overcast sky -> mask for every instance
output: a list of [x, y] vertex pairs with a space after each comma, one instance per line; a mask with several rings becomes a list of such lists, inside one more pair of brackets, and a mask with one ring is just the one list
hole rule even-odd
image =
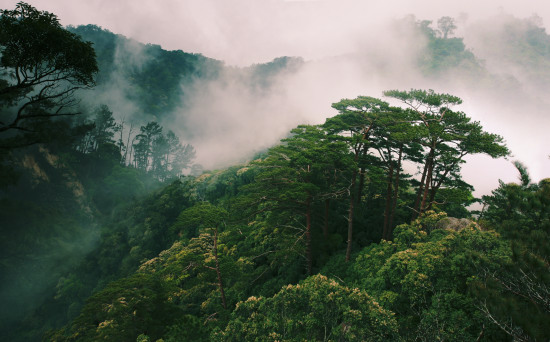
[[[505, 11], [520, 17], [527, 17], [535, 13], [544, 18], [546, 24], [550, 23], [550, 2], [546, 0], [517, 0], [495, 1], [463, 0], [458, 1], [436, 0], [321, 0], [317, 1], [283, 0], [28, 0], [27, 2], [41, 10], [46, 10], [58, 15], [63, 25], [94, 24], [145, 43], [159, 44], [166, 49], [201, 53], [209, 57], [223, 60], [232, 65], [243, 65], [268, 61], [278, 56], [301, 56], [307, 59], [314, 59], [351, 50], [358, 36], [366, 34], [381, 34], [382, 24], [411, 13], [422, 19], [434, 19], [445, 15], [456, 17], [467, 12], [469, 20], [490, 16], [500, 11]], [[0, 0], [0, 8], [14, 8], [18, 0]]]
[[[436, 20], [442, 16], [451, 16], [460, 21], [458, 36], [462, 36], [460, 29], [473, 22], [490, 19], [498, 14], [507, 13], [519, 18], [527, 18], [535, 14], [541, 17], [546, 28], [550, 23], [550, 0], [521, 0], [493, 1], [467, 0], [456, 1], [436, 0], [381, 0], [104, 0], [27, 0], [33, 6], [56, 14], [63, 25], [76, 25], [93, 24], [144, 43], [160, 44], [164, 49], [198, 53], [239, 66], [266, 62], [280, 56], [298, 56], [314, 61], [370, 48], [369, 42], [376, 41], [379, 47], [387, 40], [386, 46], [391, 49], [394, 42], [387, 32], [388, 23], [412, 13], [418, 19]], [[285, 97], [270, 99], [273, 112], [285, 112], [287, 116], [269, 116], [243, 120], [255, 125], [276, 125], [275, 118], [286, 123], [277, 132], [284, 132], [298, 124], [295, 113], [307, 113], [298, 119], [311, 123], [321, 123], [330, 111], [330, 104], [342, 98], [360, 95], [381, 96], [381, 91], [390, 88], [433, 88], [441, 92], [456, 91], [465, 101], [464, 111], [481, 122], [486, 129], [505, 136], [516, 158], [526, 162], [535, 180], [550, 176], [550, 150], [545, 125], [550, 126], [550, 113], [546, 109], [549, 102], [545, 96], [533, 106], [539, 108], [528, 113], [521, 102], [510, 104], [503, 97], [486, 100], [484, 95], [455, 87], [437, 89], [436, 85], [421, 83], [395, 66], [398, 61], [391, 67], [397, 70], [392, 77], [382, 74], [367, 79], [354, 77], [357, 69], [349, 67], [347, 80], [345, 69], [332, 70], [334, 74], [323, 78], [318, 75], [332, 71], [325, 68], [321, 71], [311, 67], [290, 83], [285, 83]], [[204, 160], [214, 160], [230, 153], [219, 146], [219, 141], [210, 139], [209, 133], [227, 129], [230, 118], [233, 124], [240, 113], [257, 110], [258, 105], [245, 98], [241, 103], [234, 103], [242, 92], [238, 89], [207, 89], [219, 99], [227, 98], [232, 104], [221, 101], [213, 104], [210, 98], [198, 100], [197, 123], [204, 127], [204, 139], [193, 141]], [[478, 159], [464, 167], [465, 179], [486, 193], [497, 186], [499, 178], [507, 182], [517, 180], [517, 174], [509, 161], [490, 161], [486, 159]], [[243, 132], [227, 132], [229, 141], [241, 142], [233, 147], [227, 142], [225, 148], [236, 150], [255, 144], [255, 135], [242, 140]], [[228, 113], [226, 120], [204, 122], [204, 111], [220, 112], [235, 107], [235, 113]], [[0, 9], [14, 8], [18, 0], [0, 0]], [[246, 127], [250, 131], [261, 131], [256, 127]], [[192, 111], [186, 114], [188, 118], [195, 118]], [[518, 120], [519, 110], [523, 118]], [[262, 143], [274, 143], [265, 139]]]

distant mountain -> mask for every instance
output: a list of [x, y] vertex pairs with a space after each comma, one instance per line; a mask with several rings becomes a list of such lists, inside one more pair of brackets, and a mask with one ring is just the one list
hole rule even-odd
[[500, 73], [504, 72], [512, 76], [525, 85], [529, 85], [529, 91], [541, 91], [545, 93], [550, 89], [550, 36], [546, 31], [540, 17], [534, 16], [524, 19], [517, 18], [511, 15], [502, 14], [494, 18], [470, 26], [466, 33], [468, 37], [467, 42], [481, 59], [487, 61], [487, 66], [491, 72]]
[[99, 92], [108, 90], [115, 85], [125, 84], [123, 90], [124, 98], [134, 103], [139, 110], [147, 117], [163, 118], [177, 108], [185, 105], [185, 99], [192, 95], [194, 82], [219, 81], [225, 75], [230, 74], [234, 78], [256, 91], [265, 90], [271, 85], [272, 79], [285, 70], [298, 68], [303, 62], [301, 58], [284, 57], [276, 58], [271, 62], [263, 64], [257, 64], [244, 68], [235, 68], [227, 66], [221, 61], [206, 57], [200, 54], [187, 53], [180, 50], [168, 51], [163, 49], [158, 45], [144, 44], [93, 25], [87, 25], [67, 28], [72, 32], [81, 36], [83, 40], [92, 42], [96, 53], [100, 72], [97, 76], [97, 85]]
[[223, 62], [205, 57], [199, 54], [192, 54], [181, 51], [167, 51], [156, 45], [146, 45], [111, 32], [94, 25], [69, 27], [69, 30], [81, 36], [83, 40], [92, 42], [96, 53], [100, 72], [97, 77], [97, 84], [99, 88], [109, 88], [114, 83], [123, 81], [128, 87], [123, 91], [127, 99], [133, 101], [146, 114], [150, 115], [161, 116], [179, 106], [184, 91], [180, 85], [192, 83], [195, 78], [210, 79], [216, 78], [223, 66]]

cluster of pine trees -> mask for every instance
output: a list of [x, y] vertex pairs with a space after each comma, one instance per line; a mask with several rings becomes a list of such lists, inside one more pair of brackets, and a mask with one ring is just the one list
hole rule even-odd
[[[0, 294], [8, 303], [0, 313], [0, 334], [4, 340], [89, 341], [292, 341], [297, 340], [348, 341], [548, 341], [549, 303], [550, 181], [532, 182], [526, 169], [519, 163], [520, 183], [503, 184], [480, 200], [485, 207], [476, 218], [465, 208], [475, 201], [471, 186], [461, 179], [460, 169], [466, 155], [483, 154], [496, 158], [510, 154], [501, 137], [484, 131], [481, 125], [453, 108], [462, 102], [458, 97], [429, 90], [387, 91], [383, 94], [400, 106], [365, 95], [332, 104], [339, 113], [319, 125], [298, 125], [280, 144], [256, 156], [254, 161], [225, 169], [183, 176], [181, 170], [190, 166], [195, 152], [172, 132], [153, 121], [138, 127], [115, 119], [108, 106], [101, 106], [76, 121], [77, 91], [91, 87], [98, 65], [91, 45], [60, 26], [56, 16], [20, 2], [14, 10], [2, 10], [0, 18], [1, 75], [0, 82], [1, 247], [0, 270], [5, 277]], [[454, 27], [447, 18], [440, 23], [440, 34], [423, 25], [434, 46], [464, 48], [460, 39], [447, 37]], [[31, 294], [28, 300], [17, 298], [17, 287]], [[430, 60], [439, 69], [437, 56]], [[181, 61], [181, 53], [169, 60]]]
[[[367, 225], [385, 211], [384, 186], [370, 187], [370, 179], [365, 181], [365, 198], [372, 196], [371, 207], [355, 220], [355, 236], [372, 235], [372, 227], [378, 228], [375, 242], [355, 238], [350, 259], [346, 260], [348, 200], [344, 194], [332, 204], [326, 217], [324, 204], [311, 200], [311, 215], [308, 219], [308, 191], [312, 193], [316, 184], [297, 181], [295, 170], [269, 160], [272, 155], [280, 156], [289, 163], [299, 163], [307, 157], [279, 153], [293, 144], [287, 142], [268, 151], [267, 156], [256, 162], [175, 182], [137, 207], [151, 210], [130, 222], [118, 225], [118, 231], [128, 238], [124, 260], [125, 272], [113, 260], [111, 274], [127, 274], [94, 293], [70, 325], [46, 335], [50, 341], [127, 340], [159, 341], [210, 340], [363, 340], [367, 341], [406, 340], [544, 340], [548, 338], [547, 323], [549, 316], [547, 299], [550, 202], [548, 181], [532, 184], [521, 167], [523, 184], [503, 184], [484, 200], [488, 205], [478, 222], [468, 220], [459, 223], [435, 206], [412, 221], [406, 216], [394, 230], [392, 240], [381, 239], [382, 227]], [[58, 289], [62, 294], [82, 285], [82, 277], [74, 276]], [[157, 241], [157, 245], [148, 251], [152, 258], [141, 261], [128, 257]], [[104, 253], [114, 247], [105, 234], [98, 252]], [[137, 209], [131, 205], [119, 217], [124, 217]], [[333, 168], [330, 179], [339, 178]], [[307, 148], [302, 153], [315, 152], [315, 148]], [[268, 190], [278, 185], [280, 192]], [[414, 201], [416, 194], [411, 192], [410, 200]], [[347, 151], [351, 161], [354, 153]]]
[[[483, 200], [487, 205], [478, 221], [448, 218], [445, 209], [457, 217], [470, 217], [463, 204], [472, 202], [471, 188], [459, 179], [459, 166], [467, 153], [485, 153], [495, 157], [509, 153], [498, 136], [484, 132], [478, 122], [471, 122], [464, 113], [452, 111], [448, 105], [459, 102], [459, 98], [430, 91], [413, 90], [407, 92], [387, 91], [407, 104], [404, 108], [392, 107], [378, 99], [367, 97], [341, 101], [333, 105], [341, 112], [320, 126], [298, 126], [286, 139], [249, 164], [179, 180], [149, 199], [149, 208], [158, 208], [116, 228], [127, 237], [123, 265], [111, 268], [112, 274], [126, 275], [94, 293], [68, 327], [47, 333], [47, 339], [58, 341], [114, 340], [167, 341], [200, 340], [426, 340], [545, 340], [549, 312], [546, 306], [548, 273], [547, 253], [550, 201], [547, 181], [532, 185], [524, 168], [517, 163], [523, 184], [503, 184]], [[420, 182], [404, 172], [404, 164], [418, 162]], [[59, 287], [60, 292], [83, 286], [79, 275]], [[103, 236], [99, 251], [113, 249], [111, 233]], [[119, 218], [134, 212], [136, 207], [130, 205]], [[131, 255], [152, 256], [142, 260]]]
[[99, 157], [103, 154], [110, 154], [112, 158], [119, 158], [122, 165], [131, 166], [141, 171], [150, 173], [153, 177], [161, 181], [180, 176], [184, 170], [190, 168], [196, 153], [193, 147], [188, 144], [182, 145], [178, 136], [171, 129], [164, 135], [162, 126], [156, 122], [152, 121], [142, 126], [136, 131], [131, 123], [126, 130], [124, 120], [117, 122], [109, 108], [104, 104], [94, 110], [92, 121], [84, 123], [89, 129], [80, 140], [76, 142], [75, 150], [85, 154], [92, 153]]

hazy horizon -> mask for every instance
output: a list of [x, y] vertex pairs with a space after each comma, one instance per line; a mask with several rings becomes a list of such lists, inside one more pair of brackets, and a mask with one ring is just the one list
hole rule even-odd
[[[381, 97], [384, 90], [419, 88], [454, 94], [463, 98], [464, 104], [457, 108], [482, 124], [486, 130], [504, 136], [514, 155], [509, 159], [525, 162], [535, 181], [550, 175], [550, 150], [543, 144], [546, 127], [550, 127], [546, 94], [550, 84], [535, 84], [532, 79], [521, 79], [522, 71], [515, 70], [490, 53], [478, 33], [497, 29], [507, 17], [523, 19], [538, 15], [544, 28], [550, 23], [550, 6], [536, 1], [440, 2], [436, 1], [394, 2], [329, 1], [237, 0], [230, 3], [212, 0], [163, 1], [152, 3], [94, 0], [84, 3], [65, 0], [27, 1], [40, 10], [47, 10], [57, 15], [62, 25], [78, 25], [93, 24], [143, 43], [157, 44], [168, 50], [181, 50], [220, 60], [229, 65], [245, 66], [270, 61], [279, 56], [298, 56], [309, 62], [295, 73], [282, 75], [274, 83], [271, 93], [261, 97], [250, 93], [238, 82], [199, 83], [194, 86], [195, 98], [183, 108], [177, 109], [164, 124], [180, 134], [184, 127], [193, 127], [194, 135], [182, 138], [196, 147], [199, 162], [207, 168], [223, 167], [247, 158], [254, 152], [272, 146], [292, 128], [301, 123], [317, 124], [335, 113], [330, 107], [333, 102], [362, 95]], [[415, 69], [414, 60], [425, 44], [420, 38], [395, 29], [395, 24], [408, 15], [414, 15], [417, 20], [436, 20], [442, 16], [455, 17], [458, 28], [454, 36], [463, 37], [467, 48], [483, 61], [485, 67], [498, 77], [517, 79], [518, 84], [509, 89], [492, 89], [493, 85], [484, 86], [460, 74], [448, 74], [446, 79], [427, 78]], [[478, 194], [484, 194], [498, 186], [498, 179], [508, 182], [517, 181], [517, 173], [510, 161], [476, 157], [464, 166], [464, 179], [475, 186]], [[127, 111], [133, 108], [120, 94], [123, 83], [102, 89], [102, 97], [115, 112]], [[119, 48], [133, 51], [136, 60], [122, 62], [141, 63], [148, 57], [140, 55], [139, 47], [125, 46]], [[0, 0], [0, 8], [14, 8], [17, 1]], [[224, 75], [221, 80], [226, 82], [232, 75]]]
[[[535, 0], [515, 1], [443, 1], [423, 0], [412, 2], [404, 0], [394, 1], [326, 0], [234, 0], [230, 2], [215, 0], [187, 0], [183, 1], [169, 0], [150, 2], [91, 0], [85, 2], [65, 0], [30, 0], [26, 2], [40, 9], [55, 13], [63, 26], [93, 24], [147, 44], [156, 44], [167, 50], [181, 50], [194, 53], [200, 53], [208, 57], [222, 60], [228, 64], [242, 66], [267, 62], [279, 56], [298, 56], [311, 60], [353, 52], [356, 41], [365, 35], [379, 35], [389, 20], [396, 20], [411, 14], [422, 20], [436, 20], [443, 16], [450, 16], [463, 21], [474, 21], [488, 18], [501, 13], [507, 13], [523, 19], [535, 14], [541, 17], [546, 28], [550, 22], [550, 4]], [[19, 0], [0, 0], [0, 8], [12, 9]]]

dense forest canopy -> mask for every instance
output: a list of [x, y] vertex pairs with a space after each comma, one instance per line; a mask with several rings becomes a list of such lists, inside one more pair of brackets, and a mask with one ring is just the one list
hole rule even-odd
[[[387, 90], [381, 94], [365, 94], [332, 102], [333, 115], [317, 124], [300, 124], [282, 134], [278, 143], [257, 149], [253, 158], [222, 169], [206, 170], [194, 161], [202, 153], [186, 140], [198, 126], [174, 127], [172, 115], [195, 110], [198, 90], [238, 89], [262, 102], [281, 89], [280, 80], [307, 69], [310, 62], [294, 57], [280, 57], [268, 63], [238, 69], [198, 54], [164, 50], [155, 45], [144, 45], [92, 25], [63, 28], [55, 15], [22, 3], [0, 13], [0, 302], [0, 338], [7, 341], [303, 341], [545, 341], [549, 339], [550, 305], [550, 178], [534, 182], [522, 162], [513, 163], [519, 178], [477, 199], [461, 172], [468, 156], [509, 157], [511, 153], [504, 140], [460, 109], [463, 98], [429, 89]], [[493, 75], [455, 33], [456, 20], [444, 16], [435, 23], [407, 17], [400, 23], [425, 39], [425, 47], [415, 60], [418, 71], [433, 81], [457, 72], [494, 83]], [[532, 46], [537, 65], [546, 63], [550, 41], [544, 30], [524, 21], [513, 45]], [[511, 59], [525, 58], [518, 49]], [[105, 95], [118, 88], [111, 100]], [[476, 202], [480, 210], [468, 209]], [[218, 144], [225, 144], [222, 132]]]

